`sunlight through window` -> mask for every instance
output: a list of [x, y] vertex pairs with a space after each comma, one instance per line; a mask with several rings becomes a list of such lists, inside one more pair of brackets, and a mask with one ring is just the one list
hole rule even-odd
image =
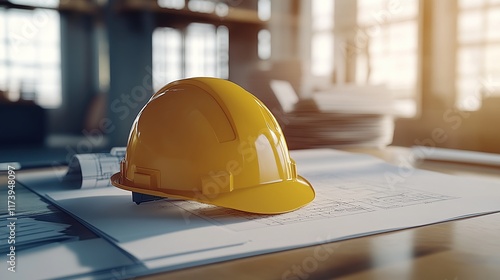
[[491, 1], [465, 0], [459, 1], [459, 10], [457, 22], [458, 38], [456, 75], [457, 103], [457, 107], [464, 110], [476, 110], [480, 109], [483, 98], [500, 94], [500, 47], [500, 1], [490, 0]]
[[[0, 9], [0, 90], [7, 92], [7, 97], [13, 101], [20, 99], [31, 100], [46, 108], [56, 108], [60, 106], [62, 101], [61, 92], [60, 45], [60, 25], [58, 12], [44, 9], [28, 10]], [[22, 4], [29, 4], [36, 1], [13, 1]], [[46, 5], [52, 6], [55, 2], [46, 1]]]

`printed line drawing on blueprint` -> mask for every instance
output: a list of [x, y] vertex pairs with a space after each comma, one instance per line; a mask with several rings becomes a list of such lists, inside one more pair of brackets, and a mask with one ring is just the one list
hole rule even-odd
[[293, 212], [277, 215], [263, 215], [246, 213], [234, 210], [188, 201], [177, 201], [173, 203], [197, 216], [236, 231], [252, 229], [270, 226], [290, 224], [308, 221], [332, 218], [343, 216], [397, 208], [420, 204], [431, 203], [457, 198], [407, 187], [400, 187], [392, 188], [376, 182], [364, 181], [341, 181], [334, 184], [326, 181], [315, 180], [316, 198], [312, 203], [303, 208]]

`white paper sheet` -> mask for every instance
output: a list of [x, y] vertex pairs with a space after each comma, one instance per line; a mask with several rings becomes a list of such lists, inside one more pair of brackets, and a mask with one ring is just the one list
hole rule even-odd
[[[54, 243], [17, 252], [17, 263], [16, 272], [11, 272], [7, 270], [5, 266], [0, 271], [0, 279], [50, 279], [61, 278], [83, 274], [130, 265], [134, 262], [121, 253], [116, 247], [102, 239], [97, 238], [88, 240], [60, 243]], [[2, 263], [6, 264], [6, 255], [2, 254]], [[90, 275], [87, 279], [93, 279]], [[121, 271], [117, 271], [118, 276]]]
[[114, 242], [124, 250], [141, 260], [154, 259], [160, 257], [190, 253], [222, 247], [240, 245], [248, 241], [233, 232], [217, 226], [207, 220], [194, 216], [170, 202], [160, 201], [137, 205], [132, 202], [130, 192], [115, 188], [104, 188], [101, 189], [78, 190], [58, 192], [50, 194], [49, 198], [68, 212], [73, 215], [96, 232]]
[[470, 216], [500, 211], [500, 184], [485, 181], [467, 180], [457, 177], [399, 166], [390, 165], [370, 156], [329, 150], [303, 150], [290, 153], [297, 163], [299, 173], [312, 183], [318, 196], [309, 206], [290, 213], [279, 215], [254, 215], [188, 201], [159, 201], [137, 205], [131, 202], [130, 193], [114, 188], [52, 192], [47, 195], [57, 204], [79, 218], [122, 248], [142, 261], [151, 269], [173, 269], [310, 245], [439, 222]]

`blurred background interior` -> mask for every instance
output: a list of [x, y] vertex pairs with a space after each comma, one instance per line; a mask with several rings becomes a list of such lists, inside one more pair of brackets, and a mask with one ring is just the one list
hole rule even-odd
[[212, 76], [231, 80], [258, 96], [272, 111], [282, 126], [291, 148], [362, 146], [383, 147], [389, 145], [407, 146], [422, 145], [500, 153], [500, 4], [497, 0], [253, 0], [0, 0], [0, 161], [26, 161], [30, 164], [64, 163], [72, 153], [98, 152], [126, 144], [131, 125], [136, 115], [154, 91], [171, 81], [187, 77]]

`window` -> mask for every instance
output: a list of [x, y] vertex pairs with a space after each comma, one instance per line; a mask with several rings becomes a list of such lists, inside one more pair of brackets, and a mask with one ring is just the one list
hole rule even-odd
[[157, 28], [153, 34], [153, 85], [155, 90], [159, 90], [164, 85], [171, 81], [179, 79], [183, 77], [182, 50], [182, 37], [181, 32], [175, 29], [166, 27], [164, 28]]
[[161, 7], [173, 9], [183, 9], [185, 6], [185, 1], [183, 0], [158, 0], [158, 5]]
[[312, 20], [311, 65], [311, 71], [314, 76], [328, 76], [332, 75], [334, 62], [333, 58], [334, 48], [334, 37], [333, 32], [334, 24], [333, 20], [334, 6], [334, 1], [328, 0], [312, 0]]
[[177, 79], [189, 77], [202, 76], [209, 76], [223, 78], [228, 78], [229, 72], [229, 57], [228, 53], [229, 41], [229, 35], [227, 27], [223, 26], [216, 27], [210, 24], [190, 23], [184, 33], [177, 29], [166, 27], [157, 28], [153, 34], [153, 70], [154, 88], [157, 90], [167, 83]]
[[[62, 100], [61, 93], [60, 46], [60, 27], [59, 16], [56, 11], [41, 9], [32, 10], [0, 9], [0, 90], [7, 91], [7, 98], [13, 101], [20, 99], [32, 100], [43, 107], [48, 108], [56, 108], [60, 106]], [[14, 1], [23, 4], [29, 4], [34, 1]]]
[[[271, 58], [271, 32], [267, 29], [261, 29], [258, 33], [258, 57], [262, 60], [267, 60]], [[271, 4], [270, 0], [259, 0], [257, 10], [258, 18], [263, 21], [268, 21], [271, 17]]]
[[476, 110], [480, 108], [482, 98], [491, 95], [500, 95], [500, 11], [500, 1], [496, 0], [458, 0], [457, 45], [457, 62], [456, 73], [457, 105], [460, 109], [467, 110]]
[[271, 1], [269, 0], [258, 0], [258, 6], [257, 10], [258, 14], [258, 18], [263, 21], [268, 21], [271, 17]]
[[36, 7], [53, 8], [57, 8], [59, 4], [59, 0], [42, 0], [44, 1], [36, 0], [10, 0], [9, 2], [16, 4], [31, 6]]
[[269, 59], [271, 56], [271, 35], [270, 31], [266, 29], [263, 29], [258, 32], [258, 55], [260, 59], [265, 60]]
[[310, 74], [316, 88], [330, 88], [332, 81], [337, 84], [342, 84], [346, 83], [355, 88], [359, 86], [367, 86], [371, 89], [386, 87], [385, 93], [389, 93], [396, 98], [399, 115], [409, 117], [416, 115], [417, 97], [419, 85], [419, 40], [420, 4], [418, 0], [368, 0], [346, 1], [310, 0], [311, 6], [304, 5], [309, 11], [307, 19], [310, 23], [310, 57]]
[[355, 46], [357, 54], [356, 69], [356, 83], [361, 84], [380, 84], [384, 85], [399, 98], [404, 99], [408, 98], [415, 99], [416, 95], [418, 68], [418, 22], [419, 0], [400, 1], [386, 0], [358, 0], [357, 15], [357, 21], [359, 28], [355, 40]]

